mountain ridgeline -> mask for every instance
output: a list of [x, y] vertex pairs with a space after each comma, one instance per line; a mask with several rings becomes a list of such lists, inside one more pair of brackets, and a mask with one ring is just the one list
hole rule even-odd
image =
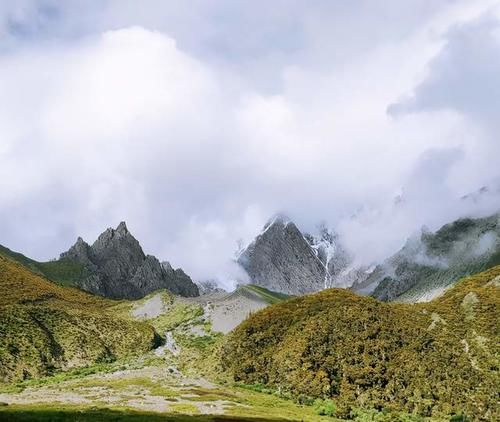
[[338, 286], [344, 285], [341, 277], [350, 264], [351, 258], [338, 242], [335, 234], [322, 227], [318, 235], [303, 234], [292, 221], [283, 216], [277, 216], [268, 222], [261, 233], [244, 249], [240, 252], [237, 261], [248, 274], [252, 282], [270, 290], [292, 295], [299, 295], [318, 291], [333, 285]]
[[454, 283], [461, 278], [487, 269], [500, 264], [500, 215], [496, 214], [485, 218], [463, 218], [444, 226], [434, 233], [424, 229], [419, 235], [409, 239], [403, 248], [396, 254], [377, 267], [369, 277], [361, 283], [354, 286], [354, 290], [364, 291], [371, 291], [372, 296], [385, 301], [395, 300], [408, 302], [427, 301], [441, 294]]
[[454, 283], [462, 277], [479, 272], [500, 264], [500, 214], [482, 218], [463, 218], [444, 226], [435, 233], [423, 229], [419, 235], [409, 239], [401, 250], [383, 262], [363, 266], [355, 265], [355, 255], [344, 248], [338, 234], [322, 226], [315, 235], [301, 232], [293, 222], [281, 216], [272, 219], [248, 246], [239, 253], [237, 261], [248, 274], [251, 282], [271, 290], [293, 295], [299, 295], [318, 291], [331, 287], [350, 288], [358, 293], [372, 296], [384, 301], [427, 301], [441, 294]]
[[62, 253], [59, 259], [46, 262], [39, 262], [0, 245], [0, 254], [5, 256], [21, 264], [35, 273], [43, 276], [60, 285], [77, 287], [94, 294], [115, 299], [136, 299], [141, 298], [156, 290], [166, 289], [175, 294], [187, 297], [199, 296], [199, 288], [182, 269], [175, 269], [167, 262], [161, 262], [155, 257], [144, 253], [139, 243], [128, 230], [125, 222], [121, 222], [116, 229], [109, 228], [99, 236], [97, 240], [91, 245], [87, 244], [80, 236], [74, 245], [66, 252]]
[[168, 262], [160, 263], [156, 257], [149, 255], [145, 255], [139, 243], [128, 230], [125, 223], [121, 222], [116, 229], [109, 228], [90, 246], [81, 238], [66, 252], [61, 254], [60, 261], [76, 262], [84, 267], [86, 271], [85, 275], [76, 281], [75, 285], [85, 290], [103, 296], [116, 299], [138, 299], [158, 289], [166, 289], [175, 294], [188, 297], [199, 296], [198, 286], [180, 269], [173, 269]]

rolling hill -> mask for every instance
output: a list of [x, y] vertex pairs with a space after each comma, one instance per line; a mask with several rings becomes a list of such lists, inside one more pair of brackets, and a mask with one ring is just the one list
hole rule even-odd
[[117, 302], [96, 297], [76, 289], [56, 285], [17, 262], [0, 255], [0, 288], [2, 292], [0, 299], [0, 380], [6, 382], [34, 378], [50, 374], [58, 370], [64, 370], [100, 362], [109, 362], [125, 356], [143, 353], [157, 345], [160, 339], [152, 327], [144, 323], [118, 318], [108, 310]]
[[369, 297], [359, 296], [347, 290], [332, 289], [293, 299], [271, 306], [252, 315], [230, 334], [221, 351], [222, 368], [238, 383], [263, 385], [304, 401], [314, 398], [332, 398], [337, 406], [337, 415], [347, 417], [358, 408], [403, 411], [423, 416], [444, 417], [462, 413], [479, 420], [497, 420], [500, 416], [498, 406], [500, 332], [499, 309], [500, 266], [483, 273], [464, 279], [438, 299], [424, 304], [385, 303]]

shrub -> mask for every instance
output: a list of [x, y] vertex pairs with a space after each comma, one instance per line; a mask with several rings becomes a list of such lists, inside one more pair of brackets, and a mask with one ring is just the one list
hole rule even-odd
[[336, 408], [335, 403], [331, 400], [327, 399], [323, 400], [322, 399], [318, 399], [314, 401], [314, 407], [317, 414], [323, 416], [328, 416], [332, 417], [335, 416], [336, 412]]

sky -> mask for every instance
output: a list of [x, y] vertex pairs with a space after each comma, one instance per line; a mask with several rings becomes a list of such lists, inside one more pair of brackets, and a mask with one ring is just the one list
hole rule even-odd
[[484, 215], [500, 210], [500, 197], [492, 193], [477, 198], [459, 199], [485, 186], [500, 188], [500, 138], [500, 0], [388, 0], [382, 1], [300, 0], [194, 0], [188, 1], [136, 0], [1, 0], [0, 5], [0, 243], [40, 260], [52, 259], [71, 246], [79, 235], [91, 243], [103, 230], [124, 220], [147, 252], [186, 270], [195, 280], [218, 278], [225, 286], [241, 274], [232, 261], [238, 243], [250, 241], [274, 213], [285, 213], [304, 230], [313, 231], [322, 221], [333, 227], [361, 264], [378, 261], [397, 251], [408, 237], [425, 225], [432, 230], [463, 215]]

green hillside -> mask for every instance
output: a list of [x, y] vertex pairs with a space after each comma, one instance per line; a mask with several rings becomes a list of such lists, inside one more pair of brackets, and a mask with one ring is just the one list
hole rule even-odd
[[24, 266], [4, 256], [0, 256], [0, 354], [0, 381], [7, 382], [39, 377], [50, 374], [57, 370], [65, 370], [94, 363], [109, 362], [128, 355], [144, 353], [152, 348], [158, 341], [158, 337], [153, 328], [147, 324], [118, 318], [107, 310], [117, 302], [96, 297], [73, 288], [59, 286], [30, 271]]
[[247, 292], [257, 297], [262, 300], [266, 303], [270, 304], [274, 304], [279, 303], [292, 297], [286, 294], [281, 293], [272, 291], [257, 285], [251, 284], [241, 286], [238, 290], [242, 292]]
[[371, 298], [358, 296], [346, 290], [332, 289], [308, 296], [300, 297], [269, 307], [252, 315], [230, 334], [220, 354], [222, 367], [237, 382], [253, 385], [263, 385], [294, 397], [302, 401], [309, 401], [315, 398], [331, 398], [335, 402], [338, 416], [351, 416], [362, 411], [402, 411], [422, 416], [443, 417], [460, 414], [465, 414], [478, 420], [498, 420], [500, 416], [498, 405], [500, 386], [498, 353], [500, 349], [499, 294], [500, 266], [489, 271], [464, 279], [440, 298], [430, 303], [413, 305], [381, 302]]
[[39, 262], [29, 258], [22, 254], [0, 245], [0, 256], [4, 256], [18, 262], [32, 271], [49, 279], [59, 284], [69, 286], [74, 286], [78, 280], [85, 278], [88, 274], [88, 273], [84, 266], [77, 262], [65, 259], [43, 262]]

